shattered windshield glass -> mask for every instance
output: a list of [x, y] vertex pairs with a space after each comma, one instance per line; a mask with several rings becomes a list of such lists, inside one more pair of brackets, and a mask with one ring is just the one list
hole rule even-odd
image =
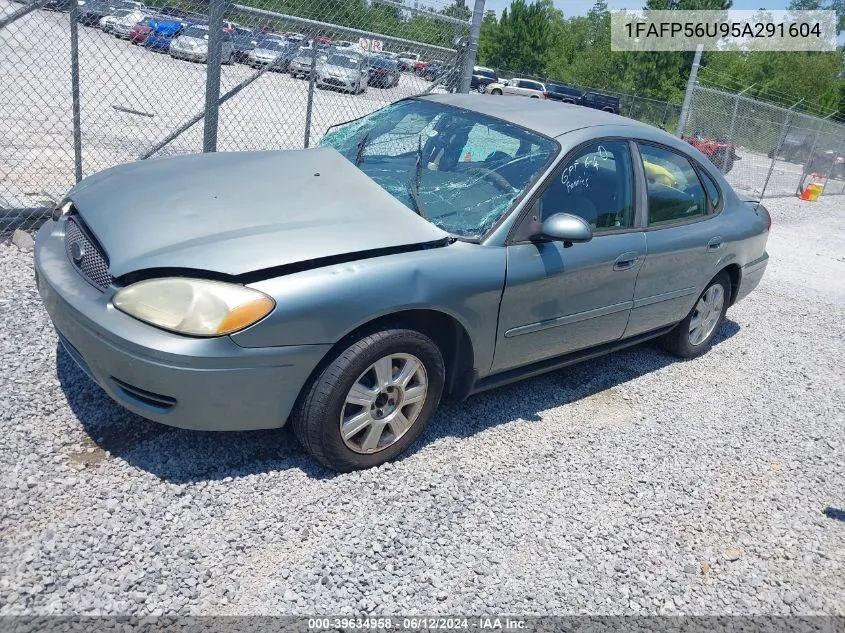
[[332, 130], [324, 136], [320, 145], [333, 147], [401, 202], [437, 226], [457, 236], [473, 239], [482, 237], [510, 208], [513, 203], [556, 153], [557, 145], [551, 140], [520, 127], [473, 112], [428, 101], [406, 100], [386, 107], [368, 116]]

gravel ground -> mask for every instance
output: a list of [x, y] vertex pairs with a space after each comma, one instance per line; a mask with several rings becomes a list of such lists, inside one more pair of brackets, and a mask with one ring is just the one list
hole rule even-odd
[[286, 431], [218, 435], [174, 430], [137, 418], [115, 405], [62, 354], [34, 287], [31, 254], [0, 244], [0, 419], [0, 488], [3, 492], [0, 550], [0, 614], [320, 613], [544, 613], [845, 614], [845, 432], [845, 385], [841, 360], [845, 354], [845, 217], [838, 197], [814, 203], [773, 200], [772, 262], [760, 289], [730, 311], [715, 348], [700, 359], [680, 363], [647, 345], [444, 407], [410, 454], [398, 463], [341, 476], [316, 467]]

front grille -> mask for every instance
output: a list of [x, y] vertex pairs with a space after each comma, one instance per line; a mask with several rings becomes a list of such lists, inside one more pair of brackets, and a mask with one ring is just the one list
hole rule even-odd
[[346, 87], [346, 83], [342, 80], [334, 78], [325, 78], [323, 82], [326, 84], [336, 86], [342, 87]]
[[89, 283], [102, 290], [106, 289], [112, 283], [113, 279], [108, 269], [108, 262], [98, 246], [85, 232], [75, 217], [70, 217], [67, 221], [65, 231], [65, 244], [66, 254], [74, 266]]

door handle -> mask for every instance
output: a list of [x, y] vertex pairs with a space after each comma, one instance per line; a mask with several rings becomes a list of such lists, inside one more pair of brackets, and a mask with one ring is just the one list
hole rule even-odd
[[714, 237], [708, 242], [707, 249], [709, 251], [716, 251], [720, 249], [723, 245], [723, 241], [721, 237]]
[[637, 262], [639, 257], [636, 252], [628, 252], [618, 256], [614, 263], [613, 269], [617, 271], [627, 270], [633, 267]]

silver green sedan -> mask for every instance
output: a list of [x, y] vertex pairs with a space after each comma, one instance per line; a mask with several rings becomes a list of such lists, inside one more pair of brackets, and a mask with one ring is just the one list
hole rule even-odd
[[87, 178], [72, 189], [37, 235], [35, 259], [39, 290], [64, 347], [86, 373], [123, 407], [154, 421], [183, 428], [226, 431], [280, 427], [289, 421], [305, 448], [325, 465], [343, 471], [377, 465], [401, 455], [420, 435], [444, 396], [458, 398], [655, 338], [673, 355], [690, 358], [706, 351], [730, 307], [757, 287], [766, 267], [770, 216], [758, 202], [741, 200], [706, 157], [686, 143], [658, 129], [596, 110], [541, 101], [489, 99], [473, 95], [437, 95], [403, 100], [327, 133], [318, 149], [195, 155], [122, 165]]

